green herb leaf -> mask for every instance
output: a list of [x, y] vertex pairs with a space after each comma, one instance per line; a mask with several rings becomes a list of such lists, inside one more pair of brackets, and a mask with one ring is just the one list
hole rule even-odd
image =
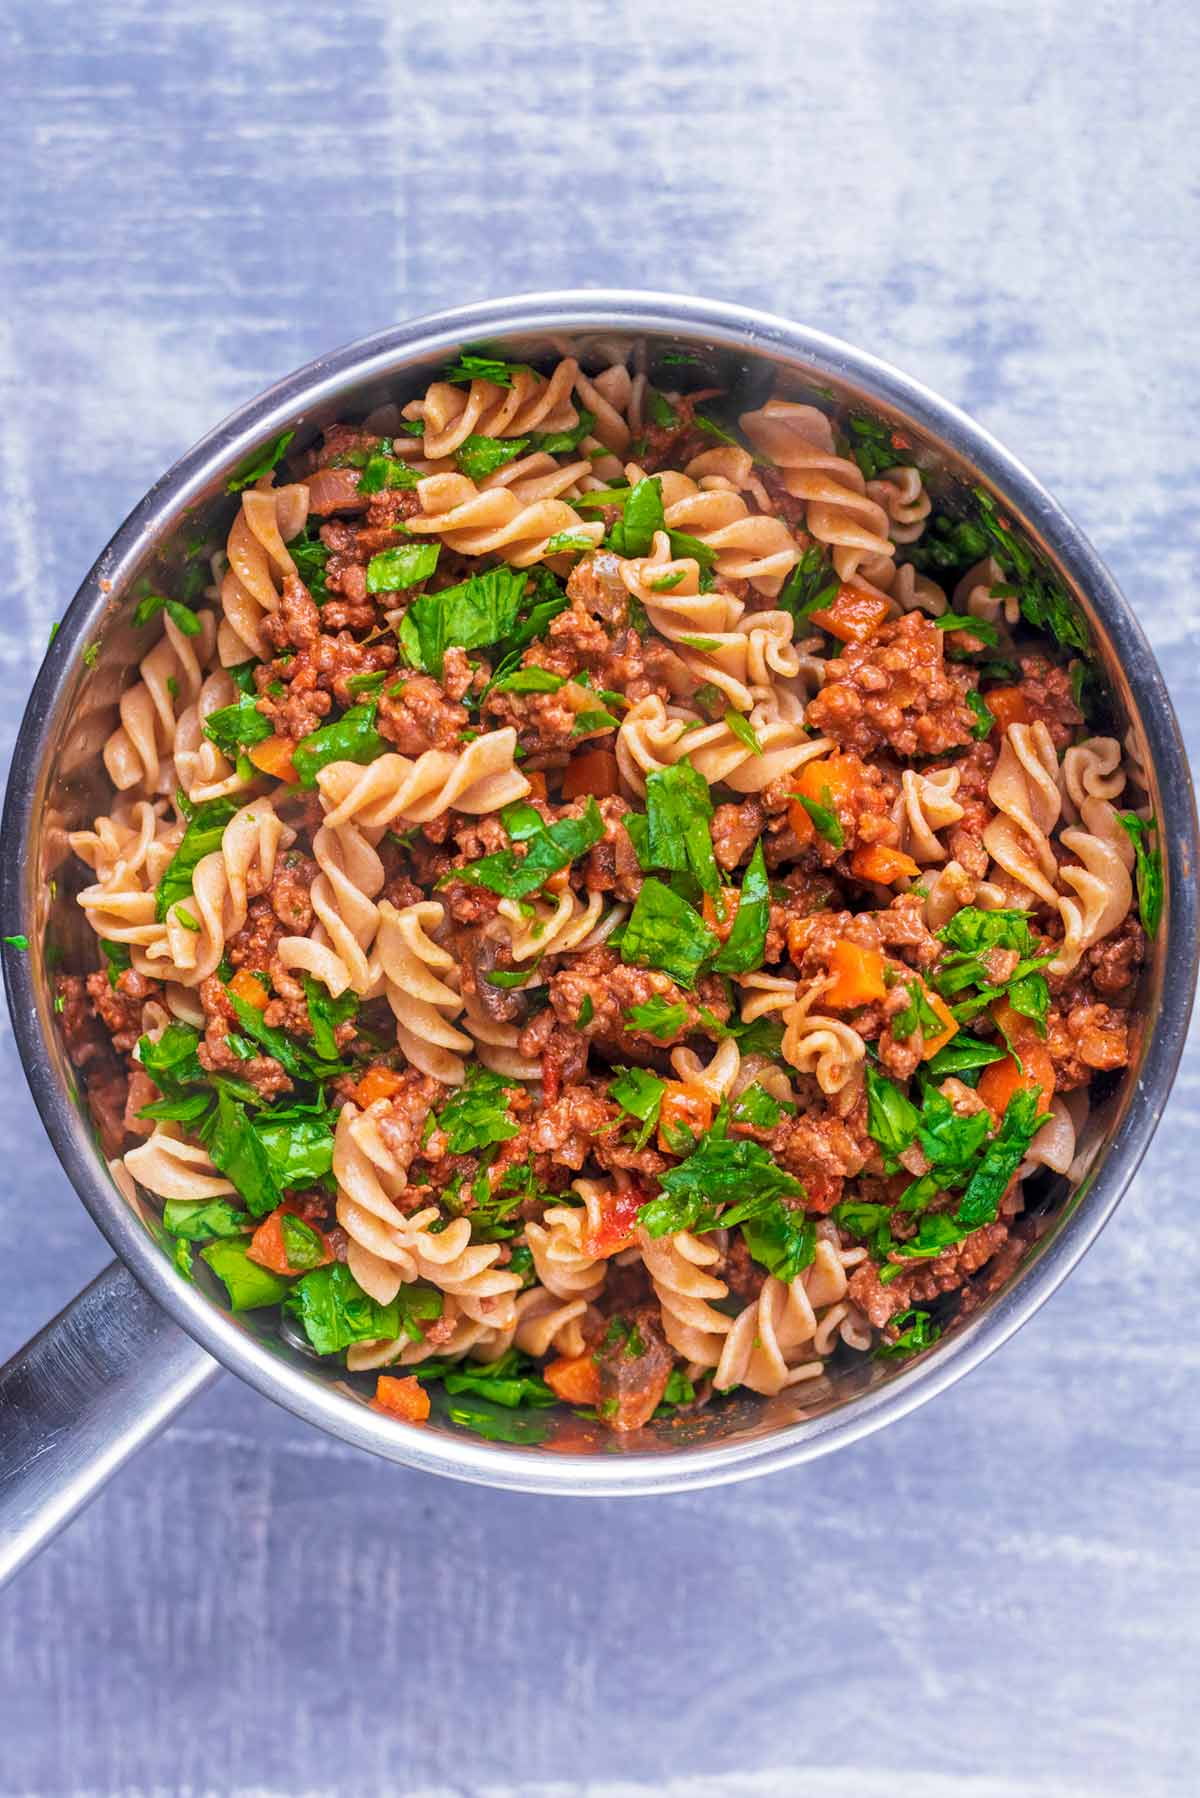
[[877, 419], [853, 415], [847, 420], [851, 441], [851, 453], [865, 479], [874, 480], [897, 466], [911, 464], [913, 459], [910, 450], [895, 445], [893, 428]]
[[911, 1145], [916, 1138], [919, 1115], [917, 1110], [898, 1085], [879, 1075], [868, 1061], [865, 1065], [868, 1101], [868, 1133], [892, 1159]]
[[965, 1116], [956, 1112], [950, 1102], [936, 1087], [928, 1086], [925, 1091], [918, 1131], [919, 1142], [936, 1176], [935, 1190], [943, 1190], [965, 1180], [990, 1132], [991, 1126], [990, 1114], [984, 1109]]
[[977, 740], [982, 740], [988, 737], [996, 723], [995, 716], [987, 705], [985, 697], [976, 690], [970, 690], [967, 695], [967, 702], [976, 719], [970, 734]]
[[611, 1083], [608, 1096], [632, 1116], [638, 1119], [642, 1126], [636, 1140], [636, 1148], [640, 1150], [652, 1136], [657, 1126], [665, 1087], [664, 1081], [644, 1068], [626, 1067], [617, 1070], [617, 1076]]
[[541, 1408], [557, 1402], [556, 1395], [538, 1374], [534, 1363], [511, 1347], [504, 1355], [494, 1362], [479, 1364], [444, 1361], [422, 1362], [412, 1370], [420, 1380], [441, 1380], [448, 1394], [471, 1393], [505, 1409], [515, 1410], [525, 1405]]
[[476, 483], [515, 460], [529, 447], [530, 439], [526, 437], [502, 439], [472, 433], [463, 442], [455, 453], [458, 465], [462, 473]]
[[155, 916], [158, 921], [164, 921], [172, 905], [191, 894], [194, 870], [202, 857], [220, 850], [224, 829], [240, 807], [233, 799], [219, 798], [188, 807], [185, 813], [189, 820], [184, 835], [174, 856], [164, 872], [156, 891]]
[[611, 548], [619, 555], [629, 558], [646, 556], [651, 552], [655, 533], [666, 529], [662, 497], [662, 484], [660, 476], [646, 477], [634, 485], [624, 508], [623, 517], [612, 529], [609, 540]]
[[1000, 1201], [1045, 1116], [1038, 1113], [1039, 1087], [1017, 1091], [1009, 1101], [997, 1133], [988, 1146], [966, 1189], [956, 1215], [957, 1221], [967, 1229], [972, 1230], [995, 1220]]
[[875, 1351], [876, 1358], [885, 1359], [906, 1357], [920, 1352], [938, 1340], [942, 1333], [940, 1326], [931, 1322], [930, 1314], [923, 1310], [911, 1308], [896, 1315], [891, 1321], [891, 1327], [900, 1332], [893, 1341], [880, 1344]]
[[307, 524], [305, 529], [289, 542], [287, 546], [295, 564], [299, 577], [318, 606], [327, 602], [330, 597], [325, 578], [328, 560], [331, 553], [327, 546], [317, 538], [309, 537]]
[[308, 1014], [313, 1030], [314, 1049], [321, 1059], [333, 1062], [337, 1059], [339, 1052], [334, 1032], [336, 1027], [354, 1018], [358, 1008], [358, 997], [350, 987], [337, 998], [331, 995], [325, 986], [307, 974], [302, 974], [302, 981], [305, 991]]
[[661, 1041], [667, 1041], [678, 1035], [688, 1021], [688, 1006], [682, 1002], [670, 1002], [658, 996], [654, 996], [627, 1009], [625, 1015], [629, 1027], [649, 1034]]
[[844, 835], [837, 812], [833, 805], [830, 789], [826, 786], [822, 791], [827, 804], [819, 803], [802, 794], [793, 795], [805, 809], [818, 833], [837, 850], [844, 848]]
[[249, 1259], [246, 1241], [229, 1239], [213, 1241], [201, 1250], [201, 1257], [223, 1283], [228, 1291], [231, 1309], [236, 1312], [259, 1309], [277, 1304], [291, 1293], [291, 1281]]
[[747, 1138], [729, 1139], [717, 1134], [716, 1125], [691, 1156], [659, 1177], [661, 1196], [640, 1207], [638, 1222], [653, 1238], [682, 1230], [701, 1231], [745, 1221], [748, 1216], [759, 1217], [777, 1198], [803, 1197], [803, 1185], [780, 1167], [761, 1144]]
[[421, 594], [411, 605], [402, 623], [401, 638], [412, 665], [441, 678], [445, 648], [453, 646], [469, 650], [503, 642], [515, 648], [510, 641], [529, 581], [529, 572], [503, 565], [436, 593]]
[[318, 771], [332, 762], [349, 761], [358, 764], [367, 764], [386, 752], [389, 746], [375, 728], [377, 702], [351, 707], [338, 720], [319, 729], [297, 743], [292, 752], [292, 763], [301, 785], [306, 788], [315, 787]]
[[714, 972], [740, 973], [760, 968], [763, 961], [770, 916], [770, 885], [766, 868], [763, 844], [760, 837], [747, 867], [733, 924], [728, 937], [718, 951], [713, 963]]
[[438, 1116], [438, 1125], [447, 1134], [449, 1151], [453, 1154], [463, 1154], [511, 1139], [519, 1133], [519, 1125], [511, 1118], [509, 1094], [517, 1090], [514, 1083], [487, 1069], [473, 1064], [468, 1067], [465, 1084], [451, 1098]]
[[546, 1440], [551, 1434], [551, 1426], [539, 1418], [508, 1410], [474, 1393], [463, 1393], [446, 1403], [446, 1415], [449, 1421], [487, 1440], [524, 1445], [534, 1445]]
[[1153, 937], [1157, 932], [1161, 919], [1164, 901], [1164, 884], [1161, 848], [1148, 849], [1145, 842], [1148, 836], [1158, 836], [1158, 827], [1155, 818], [1144, 820], [1130, 810], [1116, 815], [1134, 845], [1136, 860], [1136, 883], [1140, 917], [1148, 936]]
[[724, 723], [731, 733], [754, 755], [761, 756], [763, 751], [757, 735], [747, 719], [732, 709], [727, 709], [724, 715]]
[[436, 569], [441, 546], [437, 543], [403, 544], [375, 555], [368, 563], [366, 577], [367, 592], [373, 594], [405, 590], [428, 578]]
[[448, 383], [468, 384], [476, 380], [486, 380], [498, 386], [508, 388], [512, 386], [514, 377], [518, 372], [528, 372], [527, 365], [511, 363], [503, 360], [464, 352], [457, 364], [449, 365], [442, 373], [441, 379]]
[[715, 862], [710, 831], [713, 809], [709, 784], [686, 760], [650, 773], [646, 783], [646, 853], [648, 866], [693, 874], [703, 890], [713, 896], [720, 892], [720, 875]]
[[437, 1318], [442, 1312], [442, 1295], [433, 1288], [418, 1284], [404, 1285], [390, 1305], [380, 1305], [362, 1290], [345, 1264], [336, 1262], [307, 1272], [291, 1287], [284, 1302], [284, 1310], [299, 1322], [316, 1353], [323, 1355], [336, 1354], [354, 1342], [370, 1340], [396, 1340], [406, 1321]]
[[987, 646], [994, 647], [999, 644], [999, 634], [997, 626], [990, 621], [973, 616], [947, 612], [931, 620], [936, 628], [944, 632], [967, 631]]
[[565, 677], [536, 666], [528, 666], [514, 671], [493, 682], [493, 691], [538, 692], [556, 693], [565, 683]]
[[127, 943], [111, 941], [106, 939], [100, 939], [99, 946], [107, 965], [108, 979], [111, 988], [116, 989], [118, 980], [121, 973], [131, 968], [131, 950]]
[[236, 703], [213, 711], [203, 721], [204, 734], [230, 757], [235, 758], [239, 749], [265, 740], [274, 734], [272, 725], [258, 709], [254, 699], [242, 693]]
[[194, 1201], [166, 1200], [163, 1212], [163, 1226], [172, 1235], [192, 1241], [206, 1241], [216, 1238], [231, 1238], [245, 1235], [250, 1227], [246, 1214], [234, 1207], [227, 1198]]
[[621, 957], [626, 964], [660, 969], [669, 974], [682, 986], [691, 988], [701, 967], [719, 948], [719, 939], [710, 931], [694, 908], [655, 877], [651, 876], [645, 880], [625, 927], [620, 947]]
[[553, 554], [571, 552], [588, 553], [595, 547], [591, 537], [581, 532], [568, 529], [555, 534], [547, 541], [545, 553], [548, 556]]
[[537, 820], [537, 830], [515, 840], [527, 840], [530, 846], [522, 859], [513, 849], [499, 851], [455, 871], [453, 878], [484, 886], [503, 897], [521, 899], [540, 888], [548, 878], [584, 854], [604, 837], [604, 822], [594, 799], [588, 798], [581, 818], [567, 817], [547, 826], [531, 806], [522, 809]]
[[1005, 1050], [996, 1045], [975, 1039], [960, 1033], [929, 1061], [925, 1070], [927, 1079], [936, 1084], [951, 1075], [959, 1076], [965, 1072], [975, 1071], [998, 1060], [1004, 1059]]
[[801, 556], [775, 602], [777, 607], [790, 613], [798, 623], [816, 611], [828, 609], [837, 597], [841, 584], [825, 551], [820, 545], [812, 544]]
[[401, 459], [382, 451], [372, 454], [368, 459], [358, 482], [359, 495], [370, 495], [383, 491], [397, 489], [413, 490], [421, 477]]
[[227, 483], [226, 491], [232, 495], [254, 484], [270, 472], [283, 458], [296, 433], [293, 429], [281, 434], [261, 450], [255, 452], [241, 464]]

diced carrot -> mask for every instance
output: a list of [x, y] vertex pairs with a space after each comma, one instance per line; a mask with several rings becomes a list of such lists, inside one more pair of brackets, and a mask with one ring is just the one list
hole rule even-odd
[[378, 1099], [392, 1097], [403, 1088], [404, 1083], [401, 1074], [380, 1064], [370, 1066], [357, 1083], [354, 1090], [355, 1102], [364, 1109]]
[[796, 777], [788, 809], [788, 819], [797, 840], [806, 845], [815, 835], [815, 825], [800, 798], [806, 798], [837, 812], [839, 805], [848, 805], [853, 793], [862, 783], [865, 770], [859, 757], [837, 751], [827, 757], [807, 763]]
[[646, 1200], [646, 1194], [637, 1187], [629, 1186], [622, 1189], [609, 1189], [600, 1202], [598, 1219], [583, 1239], [584, 1252], [597, 1258], [609, 1258], [632, 1245], [638, 1212]]
[[535, 771], [525, 775], [530, 787], [530, 797], [545, 801], [547, 797], [547, 785], [545, 773]]
[[844, 642], [864, 642], [878, 630], [890, 613], [890, 601], [884, 596], [843, 583], [831, 607], [811, 613], [811, 621]]
[[929, 1060], [942, 1048], [948, 1044], [957, 1033], [959, 1026], [946, 1002], [938, 995], [926, 989], [924, 996], [930, 1007], [943, 1023], [944, 1029], [936, 1035], [924, 1038], [922, 1060]]
[[251, 971], [243, 968], [239, 970], [228, 984], [228, 991], [256, 1010], [263, 1010], [269, 1002], [270, 996], [268, 987]]
[[377, 1378], [376, 1391], [373, 1403], [375, 1407], [407, 1422], [420, 1423], [428, 1419], [431, 1408], [429, 1396], [415, 1376], [402, 1377], [380, 1374]]
[[857, 1007], [885, 998], [887, 990], [884, 980], [885, 960], [880, 952], [840, 938], [833, 945], [829, 959], [830, 972], [835, 977], [833, 985], [826, 988], [821, 997], [821, 1004], [839, 1008]]
[[619, 772], [615, 753], [609, 748], [601, 747], [584, 751], [574, 756], [569, 763], [563, 776], [562, 791], [564, 801], [589, 795], [597, 797], [613, 796], [619, 792]]
[[262, 772], [289, 784], [294, 784], [298, 778], [291, 759], [291, 753], [294, 746], [291, 739], [278, 735], [274, 735], [250, 747], [247, 753], [252, 764]]
[[586, 1353], [575, 1357], [559, 1357], [544, 1369], [545, 1381], [561, 1400], [569, 1404], [586, 1406], [595, 1404], [600, 1396], [599, 1371], [591, 1355]]
[[859, 879], [883, 885], [889, 885], [902, 878], [915, 878], [919, 872], [919, 866], [912, 858], [900, 851], [877, 844], [859, 847], [852, 856], [850, 865], [852, 874]]
[[713, 1116], [713, 1102], [707, 1094], [683, 1082], [667, 1081], [664, 1086], [659, 1117], [658, 1142], [660, 1149], [671, 1153], [670, 1130], [683, 1126], [698, 1137], [711, 1127]]
[[1014, 723], [1030, 723], [1031, 716], [1025, 695], [1017, 685], [990, 689], [981, 696], [996, 719], [1001, 732], [1005, 731]]
[[[282, 1225], [284, 1214], [298, 1215], [292, 1206], [284, 1203], [268, 1215], [255, 1231], [247, 1251], [248, 1258], [278, 1274], [289, 1274], [307, 1271], [291, 1265], [288, 1259]], [[321, 1260], [312, 1265], [325, 1265], [332, 1261], [333, 1257], [323, 1233], [310, 1224], [308, 1226], [321, 1241], [323, 1251]]]
[[1020, 1049], [1021, 1065], [1011, 1053], [1002, 1060], [990, 1064], [983, 1069], [977, 1089], [979, 1096], [998, 1123], [1010, 1100], [1019, 1091], [1040, 1087], [1037, 1109], [1040, 1114], [1049, 1109], [1055, 1086], [1054, 1066], [1047, 1051], [1041, 1044], [1025, 1042]]

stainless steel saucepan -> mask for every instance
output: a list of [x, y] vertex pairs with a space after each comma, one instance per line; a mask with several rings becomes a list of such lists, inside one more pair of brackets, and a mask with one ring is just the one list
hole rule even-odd
[[[1163, 677], [1132, 612], [1089, 543], [1037, 481], [976, 423], [896, 370], [815, 330], [734, 306], [669, 295], [577, 291], [534, 295], [458, 309], [398, 327], [310, 364], [234, 414], [164, 476], [116, 532], [76, 596], [33, 687], [14, 756], [3, 820], [0, 933], [28, 935], [28, 955], [5, 951], [5, 976], [19, 1049], [36, 1104], [70, 1180], [119, 1258], [0, 1373], [0, 1577], [14, 1569], [61, 1527], [115, 1469], [225, 1366], [307, 1421], [360, 1447], [430, 1472], [530, 1492], [613, 1495], [659, 1493], [750, 1477], [816, 1457], [862, 1437], [934, 1396], [1000, 1346], [1051, 1294], [1102, 1229], [1141, 1159], [1166, 1101], [1184, 1040], [1196, 974], [1196, 818], [1188, 767]], [[146, 639], [130, 627], [136, 586], [146, 576], [164, 591], [188, 541], [206, 533], [221, 541], [236, 502], [225, 491], [231, 471], [280, 432], [294, 428], [299, 449], [333, 419], [361, 416], [385, 400], [412, 397], [446, 361], [479, 344], [504, 357], [543, 364], [569, 352], [594, 370], [622, 355], [669, 387], [680, 384], [679, 356], [693, 363], [688, 382], [734, 388], [752, 406], [773, 392], [847, 405], [905, 432], [936, 491], [963, 496], [971, 485], [987, 489], [1087, 612], [1115, 701], [1145, 760], [1167, 866], [1167, 904], [1144, 985], [1140, 1055], [1098, 1113], [1098, 1155], [1008, 1284], [910, 1368], [867, 1358], [772, 1400], [732, 1398], [682, 1429], [653, 1426], [628, 1440], [591, 1432], [572, 1417], [540, 1444], [481, 1441], [446, 1418], [415, 1430], [374, 1411], [354, 1384], [283, 1340], [256, 1314], [231, 1316], [215, 1289], [185, 1283], [164, 1254], [148, 1223], [115, 1189], [81, 1103], [52, 1009], [55, 967], [92, 967], [95, 945], [72, 897], [78, 886], [65, 832], [110, 807], [99, 752]]]

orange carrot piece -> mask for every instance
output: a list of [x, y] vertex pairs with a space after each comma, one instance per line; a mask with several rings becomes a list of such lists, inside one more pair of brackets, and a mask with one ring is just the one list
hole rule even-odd
[[380, 1374], [377, 1379], [374, 1407], [410, 1423], [421, 1423], [428, 1419], [431, 1408], [429, 1395], [414, 1376], [402, 1377]]
[[912, 858], [900, 851], [877, 844], [860, 847], [853, 853], [850, 865], [852, 874], [858, 879], [888, 886], [902, 878], [915, 878], [919, 873], [919, 866]]
[[247, 753], [252, 764], [262, 772], [289, 784], [295, 784], [298, 778], [291, 759], [293, 744], [291, 739], [278, 735], [274, 735], [250, 747]]
[[380, 1064], [376, 1064], [368, 1068], [355, 1087], [355, 1102], [364, 1109], [378, 1099], [392, 1097], [403, 1088], [403, 1080], [400, 1074]]
[[959, 1026], [946, 1002], [940, 996], [926, 989], [924, 996], [930, 1007], [943, 1023], [944, 1027], [942, 1031], [924, 1040], [922, 1060], [928, 1060], [949, 1043], [958, 1031]]
[[843, 583], [831, 607], [811, 613], [811, 621], [842, 641], [860, 643], [870, 638], [880, 627], [889, 615], [890, 603], [886, 597]]
[[600, 1397], [600, 1384], [599, 1371], [591, 1355], [586, 1353], [575, 1357], [559, 1357], [544, 1369], [544, 1379], [558, 1397], [568, 1404], [585, 1406], [594, 1405]]
[[610, 748], [600, 747], [577, 754], [569, 762], [563, 777], [562, 792], [564, 801], [586, 796], [603, 797], [619, 793], [619, 772], [615, 754]]
[[857, 1007], [885, 998], [887, 990], [884, 980], [885, 962], [880, 952], [840, 938], [833, 944], [829, 959], [830, 971], [835, 982], [821, 994], [821, 1003], [837, 1008]]
[[[256, 1229], [247, 1250], [248, 1258], [278, 1274], [292, 1274], [307, 1270], [291, 1266], [288, 1260], [282, 1226], [284, 1214], [297, 1215], [292, 1206], [284, 1204], [268, 1215]], [[327, 1265], [333, 1257], [323, 1233], [310, 1223], [309, 1227], [318, 1236], [323, 1246], [322, 1260], [313, 1265]]]
[[982, 694], [983, 699], [997, 721], [1000, 731], [1004, 732], [1014, 723], [1031, 723], [1031, 716], [1025, 695], [1018, 686], [996, 687]]
[[251, 971], [243, 968], [239, 970], [228, 984], [228, 991], [256, 1010], [263, 1010], [269, 1002], [270, 996], [268, 987]]
[[707, 1094], [683, 1082], [667, 1081], [664, 1085], [659, 1117], [658, 1145], [665, 1152], [672, 1153], [668, 1137], [669, 1128], [684, 1126], [698, 1137], [711, 1127], [713, 1116], [713, 1102]]
[[1054, 1067], [1043, 1045], [1024, 1043], [1020, 1050], [1021, 1066], [1012, 1054], [984, 1068], [976, 1090], [996, 1121], [1000, 1121], [1011, 1098], [1019, 1091], [1040, 1088], [1037, 1108], [1039, 1113], [1047, 1112], [1055, 1087]]
[[534, 771], [525, 776], [529, 783], [530, 789], [530, 798], [546, 800], [547, 796], [547, 784], [545, 774], [539, 771]]

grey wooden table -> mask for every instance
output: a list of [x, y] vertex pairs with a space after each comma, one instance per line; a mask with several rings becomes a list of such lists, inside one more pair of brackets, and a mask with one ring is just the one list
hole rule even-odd
[[[1040, 0], [779, 3], [433, 4], [142, 0], [11, 0], [3, 15], [0, 565], [9, 605], [0, 643], [0, 738], [7, 752], [48, 630], [113, 525], [173, 457], [236, 402], [322, 349], [439, 305], [543, 285], [648, 285], [750, 301], [814, 322], [889, 357], [973, 411], [1049, 482], [1109, 556], [1159, 650], [1188, 730], [1200, 731], [1197, 474], [1196, 12], [1183, 0], [1136, 7]], [[832, 1798], [1043, 1798], [1194, 1793], [1200, 1783], [1193, 1715], [1197, 1674], [1196, 1060], [1190, 1061], [1136, 1188], [1087, 1264], [1016, 1343], [935, 1406], [837, 1459], [749, 1487], [641, 1503], [539, 1501], [437, 1483], [356, 1456], [225, 1379], [145, 1453], [10, 1592], [0, 1615], [0, 1794], [809, 1794]], [[0, 1042], [0, 1356], [8, 1353], [107, 1259], [41, 1135], [5, 1024]]]

